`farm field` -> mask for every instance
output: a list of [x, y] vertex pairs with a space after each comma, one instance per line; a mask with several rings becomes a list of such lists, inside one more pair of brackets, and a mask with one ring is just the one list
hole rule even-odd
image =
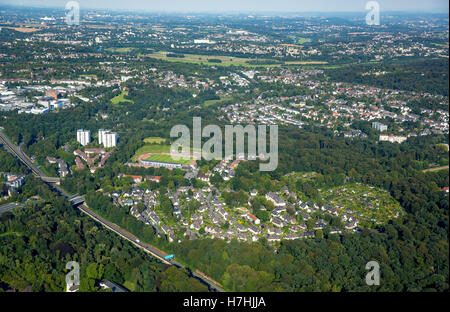
[[8, 27], [3, 26], [3, 28], [8, 29], [10, 29], [18, 32], [25, 33], [30, 33], [35, 32], [41, 30], [40, 28], [21, 27], [12, 27], [6, 26]]
[[288, 65], [325, 65], [329, 63], [325, 61], [324, 61], [286, 61], [285, 64]]
[[126, 53], [130, 52], [136, 48], [130, 47], [122, 47], [118, 48], [110, 48], [104, 49], [111, 52]]
[[[149, 57], [163, 60], [173, 62], [183, 62], [188, 63], [201, 64], [215, 66], [232, 66], [230, 65], [238, 66], [259, 67], [276, 66], [280, 66], [280, 64], [270, 65], [254, 65], [247, 63], [252, 59], [245, 58], [225, 56], [215, 55], [207, 55], [187, 54], [183, 54], [184, 56], [183, 58], [175, 57], [168, 57], [166, 52], [161, 51], [145, 55]], [[219, 60], [222, 62], [215, 62], [209, 60]]]

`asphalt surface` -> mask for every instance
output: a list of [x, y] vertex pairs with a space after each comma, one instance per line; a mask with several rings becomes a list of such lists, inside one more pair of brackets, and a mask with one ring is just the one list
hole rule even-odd
[[13, 203], [9, 203], [0, 206], [0, 215], [1, 215], [6, 212], [10, 211], [15, 208], [17, 207], [21, 207], [25, 206], [23, 204]]

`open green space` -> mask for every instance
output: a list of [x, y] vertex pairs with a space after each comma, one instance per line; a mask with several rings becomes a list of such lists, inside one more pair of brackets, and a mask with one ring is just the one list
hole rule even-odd
[[123, 285], [123, 286], [131, 291], [135, 291], [135, 283], [132, 282], [128, 280], [124, 282]]
[[92, 78], [97, 79], [97, 75], [93, 74], [85, 74], [78, 76], [81, 78], [86, 78], [84, 79], [88, 78]]
[[220, 99], [212, 100], [208, 100], [203, 103], [203, 107], [207, 107], [222, 103], [226, 101], [231, 99], [231, 97], [227, 96], [221, 96]]
[[144, 154], [153, 153], [170, 153], [170, 147], [169, 145], [149, 144], [147, 145], [145, 145], [138, 149], [133, 157], [133, 160], [137, 160], [137, 156], [138, 157]]
[[122, 103], [120, 102], [125, 102], [134, 103], [134, 101], [129, 99], [127, 99], [126, 100], [125, 95], [128, 95], [128, 92], [124, 91], [123, 90], [120, 94], [111, 99], [111, 102], [116, 105], [117, 104]]
[[145, 143], [156, 144], [154, 143], [159, 144], [165, 142], [166, 139], [159, 137], [147, 137], [149, 138], [145, 138], [144, 141]]
[[288, 65], [325, 65], [329, 63], [325, 61], [324, 61], [286, 61], [285, 64]]
[[[154, 154], [156, 155], [151, 155], [151, 157], [146, 159], [150, 160], [170, 162], [174, 162], [178, 163], [187, 164], [193, 160], [189, 160], [183, 161], [184, 160], [177, 161], [173, 160], [170, 155], [169, 156], [171, 147], [170, 145], [152, 144], [146, 144], [138, 149], [135, 153], [136, 154], [132, 157], [132, 161], [137, 161], [139, 156], [146, 154]], [[191, 153], [195, 150], [191, 146]], [[162, 154], [167, 154], [165, 155], [160, 155]]]
[[297, 39], [297, 44], [302, 44], [306, 43], [311, 42], [311, 39], [302, 37], [301, 37]]
[[374, 223], [385, 224], [391, 219], [401, 216], [404, 212], [399, 203], [386, 191], [375, 187], [357, 183], [349, 183], [338, 187], [321, 191], [322, 198], [328, 203], [334, 207], [342, 214], [353, 211], [352, 216], [355, 212], [361, 224], [365, 227], [374, 227]]
[[136, 48], [132, 47], [122, 47], [116, 48], [112, 47], [114, 48], [109, 48], [105, 49], [106, 51], [122, 53], [126, 53], [130, 52]]
[[158, 161], [164, 162], [179, 163], [185, 165], [189, 164], [192, 160], [193, 159], [182, 159], [176, 160], [171, 157], [173, 156], [168, 155], [154, 154], [149, 157], [145, 160]]
[[[167, 61], [174, 62], [181, 62], [188, 63], [201, 64], [213, 66], [230, 66], [232, 65], [237, 66], [258, 67], [262, 67], [279, 66], [282, 64], [261, 64], [255, 65], [247, 63], [253, 59], [248, 58], [214, 55], [185, 54], [183, 53], [184, 57], [170, 57], [167, 52], [160, 51], [145, 55], [148, 57], [154, 58]], [[264, 62], [264, 60], [262, 59], [259, 61]], [[271, 59], [266, 62], [270, 63]], [[176, 54], [179, 55], [179, 53]], [[220, 62], [217, 61], [220, 60]]]

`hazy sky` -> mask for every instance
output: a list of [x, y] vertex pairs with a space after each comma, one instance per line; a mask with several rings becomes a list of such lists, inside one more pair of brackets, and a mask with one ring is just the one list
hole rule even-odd
[[[367, 0], [78, 0], [81, 9], [87, 8], [119, 9], [152, 11], [205, 12], [291, 12], [350, 12], [355, 11], [359, 12], [364, 11]], [[448, 0], [378, 0], [381, 11], [411, 11], [448, 13], [449, 9]], [[67, 0], [0, 0], [0, 4], [6, 4], [61, 7], [65, 6]]]

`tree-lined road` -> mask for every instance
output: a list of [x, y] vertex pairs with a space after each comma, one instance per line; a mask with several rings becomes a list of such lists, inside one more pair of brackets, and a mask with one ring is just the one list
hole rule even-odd
[[1, 215], [6, 212], [11, 211], [13, 209], [17, 207], [23, 207], [24, 205], [25, 204], [13, 203], [9, 203], [0, 206], [0, 215]]
[[32, 162], [30, 158], [26, 155], [16, 146], [5, 136], [1, 130], [0, 131], [0, 143], [2, 143], [6, 148], [9, 152], [10, 152], [15, 156], [30, 169], [33, 173], [39, 177], [45, 177], [45, 176], [42, 171], [37, 168]]
[[[106, 220], [91, 210], [84, 202], [84, 198], [76, 195], [70, 195], [44, 175], [31, 161], [29, 157], [10, 141], [0, 130], [0, 141], [4, 146], [33, 172], [37, 176], [43, 181], [49, 184], [52, 189], [68, 199], [71, 204], [76, 207], [85, 214], [108, 229], [114, 232], [123, 238], [129, 241], [139, 248], [141, 249], [165, 263], [169, 265], [173, 265], [179, 268], [186, 268], [182, 264], [177, 262], [173, 258], [169, 260], [164, 259], [168, 254], [149, 244], [140, 242], [138, 238], [117, 225]], [[197, 272], [190, 271], [191, 275], [209, 286], [213, 290], [219, 292], [225, 291], [207, 278], [196, 273]], [[3, 209], [12, 209], [10, 205]]]

